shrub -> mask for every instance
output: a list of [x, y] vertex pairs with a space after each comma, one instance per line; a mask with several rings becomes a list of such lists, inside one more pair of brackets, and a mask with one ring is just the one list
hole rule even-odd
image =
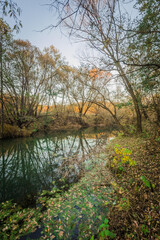
[[13, 126], [9, 124], [4, 124], [4, 136], [5, 138], [20, 137], [27, 137], [31, 135], [32, 131], [28, 130], [25, 128], [21, 129], [17, 126]]
[[132, 151], [126, 148], [123, 148], [119, 145], [115, 145], [114, 149], [115, 153], [115, 155], [111, 162], [111, 167], [113, 168], [117, 168], [122, 171], [124, 171], [124, 167], [125, 165], [134, 166], [136, 164], [135, 160], [134, 162], [130, 156], [132, 153]]

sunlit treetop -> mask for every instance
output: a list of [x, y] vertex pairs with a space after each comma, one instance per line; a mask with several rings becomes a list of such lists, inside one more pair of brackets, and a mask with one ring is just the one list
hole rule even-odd
[[89, 71], [89, 74], [93, 81], [97, 80], [98, 79], [107, 78], [108, 79], [112, 76], [111, 73], [107, 72], [104, 71], [99, 69], [93, 68], [93, 69]]

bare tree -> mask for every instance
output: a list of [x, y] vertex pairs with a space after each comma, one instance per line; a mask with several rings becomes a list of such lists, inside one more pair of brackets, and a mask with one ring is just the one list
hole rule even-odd
[[93, 104], [92, 101], [95, 97], [95, 95], [93, 89], [88, 86], [88, 84], [90, 80], [88, 69], [82, 67], [78, 69], [73, 69], [69, 72], [68, 79], [65, 83], [67, 94], [68, 100], [72, 107], [75, 112], [78, 112], [78, 117], [79, 115], [80, 122], [82, 122], [82, 117], [86, 116], [86, 114], [92, 105]]
[[[127, 21], [122, 12], [120, 6], [121, 1], [97, 0], [79, 0], [75, 1], [69, 0], [67, 1], [53, 1], [50, 7], [55, 7], [60, 17], [58, 24], [64, 23], [62, 25], [70, 30], [69, 34], [73, 35], [73, 36], [82, 41], [86, 41], [91, 48], [97, 51], [101, 56], [101, 64], [109, 71], [115, 70], [121, 78], [123, 84], [131, 97], [133, 101], [137, 119], [137, 131], [142, 132], [141, 112], [139, 106], [138, 100], [135, 93], [132, 83], [128, 77], [127, 73], [126, 68], [122, 61], [123, 57], [123, 51], [126, 46], [127, 42], [126, 37], [126, 32], [122, 30], [126, 25], [124, 21]], [[53, 27], [52, 25], [49, 27]]]

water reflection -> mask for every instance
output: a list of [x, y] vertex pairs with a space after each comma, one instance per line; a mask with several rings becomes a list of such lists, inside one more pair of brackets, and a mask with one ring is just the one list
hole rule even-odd
[[83, 130], [74, 132], [60, 133], [38, 137], [22, 139], [6, 140], [0, 142], [0, 201], [13, 200], [24, 205], [31, 205], [36, 201], [34, 201], [36, 194], [44, 189], [51, 189], [53, 186], [53, 180], [59, 188], [62, 184], [61, 179], [65, 177], [65, 182], [70, 183], [77, 181], [83, 172], [84, 164], [83, 166], [84, 157], [88, 154], [97, 146], [101, 144], [104, 140], [103, 135], [107, 132], [101, 129], [93, 129], [91, 130]]

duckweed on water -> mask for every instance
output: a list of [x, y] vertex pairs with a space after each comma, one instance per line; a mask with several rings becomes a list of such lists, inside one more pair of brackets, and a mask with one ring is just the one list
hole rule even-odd
[[[15, 205], [13, 206], [11, 202], [2, 205], [1, 210], [1, 222], [4, 222], [1, 228], [0, 239], [20, 239], [20, 237], [36, 231], [37, 227], [41, 231], [41, 235], [39, 239], [88, 239], [94, 234], [96, 234], [99, 227], [104, 221], [107, 215], [110, 203], [112, 202], [112, 188], [108, 184], [109, 173], [106, 171], [105, 166], [106, 162], [105, 155], [103, 156], [95, 160], [96, 164], [91, 170], [86, 172], [85, 176], [81, 179], [79, 183], [73, 185], [67, 192], [61, 193], [57, 193], [55, 197], [46, 197], [46, 194], [41, 196], [38, 201], [39, 206], [35, 209], [22, 209]], [[52, 190], [55, 194], [55, 189]]]

